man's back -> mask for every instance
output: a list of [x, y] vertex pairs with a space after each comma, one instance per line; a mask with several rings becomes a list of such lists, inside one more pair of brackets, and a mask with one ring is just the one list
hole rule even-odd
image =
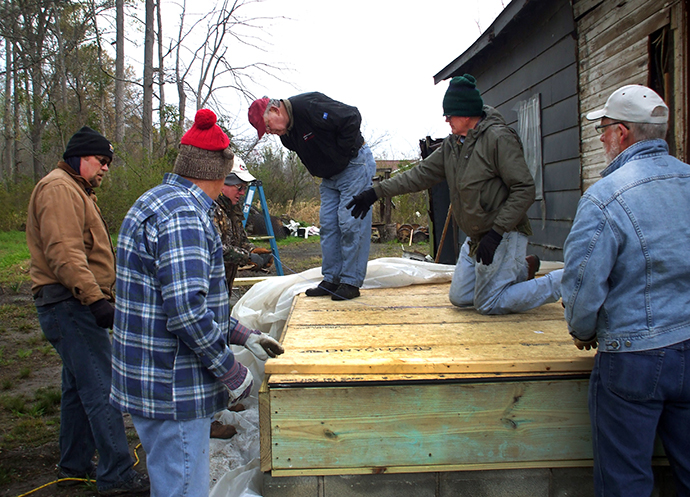
[[[686, 254], [686, 242], [690, 237], [690, 224], [682, 222], [690, 210], [690, 167], [668, 154], [668, 148], [664, 140], [650, 140], [636, 143], [624, 151], [603, 173], [605, 177], [590, 188], [580, 202], [578, 220], [573, 227], [570, 240], [588, 232], [591, 239], [590, 243], [566, 243], [570, 258], [588, 261], [580, 267], [584, 272], [582, 287], [576, 293], [578, 299], [595, 301], [604, 299], [596, 324], [601, 350], [645, 350], [669, 345], [690, 338], [690, 261]], [[591, 272], [609, 274], [608, 285], [603, 289], [599, 279], [586, 277]], [[594, 319], [576, 311], [574, 317], [576, 330], [578, 319]]]

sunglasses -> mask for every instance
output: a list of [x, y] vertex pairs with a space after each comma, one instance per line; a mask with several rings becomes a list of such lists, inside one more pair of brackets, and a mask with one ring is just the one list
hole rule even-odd
[[111, 161], [109, 158], [105, 157], [94, 156], [99, 162], [101, 165], [102, 166], [109, 166], [111, 162]]

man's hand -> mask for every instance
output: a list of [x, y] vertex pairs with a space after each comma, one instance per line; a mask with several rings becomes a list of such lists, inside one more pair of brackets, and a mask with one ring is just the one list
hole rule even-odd
[[284, 353], [284, 348], [275, 339], [264, 333], [259, 334], [251, 334], [248, 338], [245, 344], [245, 347], [256, 356], [259, 360], [266, 361], [269, 357], [274, 358], [279, 355]]
[[492, 228], [481, 240], [478, 247], [476, 257], [477, 257], [477, 261], [487, 266], [492, 264], [495, 252], [503, 237], [494, 230]]
[[583, 341], [574, 337], [573, 338], [574, 343], [576, 347], [580, 350], [587, 350], [596, 349], [598, 345], [598, 340], [596, 336], [592, 339], [587, 341]]
[[253, 384], [253, 376], [249, 370], [243, 365], [236, 360], [233, 366], [220, 380], [228, 390], [229, 396], [229, 400], [228, 405], [229, 407], [246, 398], [250, 395]]
[[110, 329], [113, 327], [114, 319], [114, 307], [109, 301], [104, 298], [89, 305], [89, 309], [96, 319], [96, 324], [103, 328]]
[[347, 209], [351, 209], [351, 215], [356, 218], [364, 219], [368, 212], [370, 207], [375, 203], [378, 197], [373, 188], [368, 188], [354, 197], [346, 206]]

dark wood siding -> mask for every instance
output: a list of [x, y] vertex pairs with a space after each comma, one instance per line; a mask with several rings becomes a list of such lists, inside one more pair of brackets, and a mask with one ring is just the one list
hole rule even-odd
[[511, 126], [516, 126], [517, 114], [514, 109], [518, 102], [540, 93], [541, 101], [542, 152], [545, 217], [542, 220], [542, 203], [536, 202], [529, 211], [534, 233], [529, 250], [545, 260], [563, 260], [563, 244], [571, 226], [581, 194], [578, 97], [577, 50], [573, 13], [569, 0], [555, 0], [546, 2], [527, 2], [507, 27], [500, 31], [489, 44], [454, 70], [452, 76], [470, 73], [476, 77], [478, 86], [486, 103], [497, 108]]

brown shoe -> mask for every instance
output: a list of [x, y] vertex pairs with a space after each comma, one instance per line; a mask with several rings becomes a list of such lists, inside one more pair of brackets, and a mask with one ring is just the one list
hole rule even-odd
[[224, 439], [228, 439], [233, 437], [237, 432], [235, 427], [231, 425], [225, 425], [218, 421], [213, 421], [211, 425], [210, 438]]
[[540, 268], [540, 260], [538, 256], [534, 255], [528, 255], [525, 259], [527, 263], [528, 267], [528, 280], [534, 279], [536, 274]]

